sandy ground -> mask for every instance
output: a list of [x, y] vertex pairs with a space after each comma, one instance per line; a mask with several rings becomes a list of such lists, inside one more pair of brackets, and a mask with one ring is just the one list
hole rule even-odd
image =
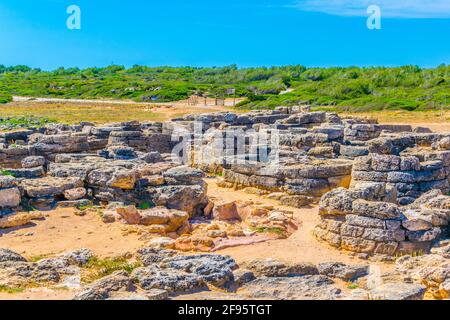
[[[54, 255], [64, 251], [82, 248], [89, 248], [102, 257], [107, 257], [120, 255], [134, 251], [145, 244], [145, 240], [141, 240], [137, 234], [124, 235], [120, 224], [104, 224], [100, 219], [97, 213], [91, 212], [82, 217], [75, 215], [73, 209], [58, 209], [45, 213], [46, 218], [24, 227], [5, 230], [0, 230], [0, 247], [5, 247], [18, 252], [29, 258], [40, 256]], [[327, 245], [317, 242], [312, 234], [312, 230], [319, 220], [316, 207], [297, 209], [280, 205], [275, 201], [241, 191], [221, 188], [217, 186], [218, 179], [207, 179], [209, 197], [227, 201], [241, 200], [250, 201], [259, 204], [270, 205], [280, 209], [291, 210], [299, 224], [299, 228], [289, 239], [275, 240], [221, 250], [215, 253], [232, 255], [239, 263], [258, 258], [274, 258], [289, 262], [320, 262], [334, 260], [346, 262], [355, 261], [348, 254], [342, 253]]]
[[76, 216], [73, 209], [59, 209], [46, 213], [45, 219], [38, 221], [34, 221], [34, 223], [25, 227], [3, 230], [0, 231], [0, 247], [7, 248], [22, 254], [29, 258], [52, 255], [60, 253], [65, 251], [83, 248], [89, 248], [97, 255], [101, 257], [108, 257], [122, 255], [128, 252], [133, 252], [139, 247], [145, 244], [136, 234], [123, 235], [119, 224], [104, 224], [96, 213], [92, 212], [82, 217]]
[[414, 127], [412, 128], [421, 127], [425, 127], [430, 129], [434, 132], [445, 133], [450, 133], [450, 120], [446, 123], [429, 123], [423, 122], [413, 123], [397, 122], [393, 121], [389, 121], [387, 122], [379, 122], [382, 124], [410, 124]]
[[[46, 213], [46, 218], [24, 227], [0, 231], [0, 247], [10, 249], [20, 253], [29, 258], [34, 259], [57, 254], [65, 251], [83, 248], [89, 248], [97, 255], [101, 257], [112, 257], [135, 251], [145, 245], [145, 241], [135, 234], [124, 235], [120, 224], [104, 224], [100, 219], [97, 213], [91, 212], [82, 217], [75, 215], [73, 209], [59, 209]], [[207, 179], [209, 197], [229, 201], [239, 200], [252, 201], [256, 204], [270, 205], [279, 208], [293, 211], [299, 226], [298, 230], [287, 239], [277, 240], [225, 249], [214, 253], [230, 255], [240, 264], [255, 259], [272, 258], [287, 262], [307, 262], [316, 263], [334, 261], [338, 261], [351, 264], [362, 264], [367, 262], [350, 256], [316, 240], [312, 234], [312, 230], [319, 220], [316, 207], [297, 209], [278, 205], [276, 201], [263, 198], [259, 196], [229, 189], [224, 189], [217, 186], [218, 179]], [[24, 292], [9, 294], [0, 292], [0, 299], [70, 299], [74, 295], [73, 291], [64, 290], [32, 289]], [[179, 299], [204, 299], [221, 297], [215, 293], [202, 293], [179, 297]], [[384, 264], [380, 266], [385, 270], [392, 267]], [[232, 295], [226, 298], [234, 299]]]
[[287, 262], [309, 262], [316, 263], [334, 261], [338, 261], [356, 264], [358, 260], [325, 244], [318, 242], [311, 233], [319, 221], [318, 210], [317, 206], [298, 209], [279, 205], [277, 201], [264, 198], [241, 191], [237, 191], [221, 188], [217, 186], [217, 180], [213, 179], [208, 179], [208, 192], [211, 197], [227, 201], [241, 200], [244, 201], [253, 201], [254, 203], [273, 206], [280, 209], [289, 210], [294, 212], [294, 218], [299, 222], [299, 228], [288, 239], [272, 240], [255, 244], [224, 249], [215, 253], [231, 255], [239, 263], [246, 262], [255, 259], [268, 258], [272, 258]]
[[216, 106], [210, 98], [205, 106], [204, 101], [200, 101], [195, 105], [190, 104], [186, 101], [180, 101], [169, 103], [137, 103], [132, 101], [100, 100], [84, 100], [46, 99], [30, 100], [18, 100], [8, 104], [2, 105], [2, 116], [15, 117], [40, 117], [52, 119], [64, 123], [74, 124], [84, 120], [98, 124], [135, 120], [142, 121], [169, 121], [173, 118], [179, 117], [188, 114], [197, 114], [232, 110], [234, 99], [227, 99], [224, 106]]

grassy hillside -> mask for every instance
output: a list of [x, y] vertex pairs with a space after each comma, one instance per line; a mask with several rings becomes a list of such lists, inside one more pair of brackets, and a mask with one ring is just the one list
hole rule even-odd
[[77, 68], [66, 69], [62, 68], [49, 72], [23, 66], [7, 67], [0, 65], [0, 104], [10, 101], [12, 95], [42, 97], [94, 99], [99, 98], [127, 99], [142, 102], [165, 102], [185, 99], [193, 94], [214, 97], [222, 97], [227, 88], [236, 88], [236, 97], [249, 97], [238, 105], [243, 108], [271, 108], [281, 105], [310, 104], [314, 106], [330, 106], [334, 110], [348, 111], [415, 110], [419, 111], [447, 109], [450, 104], [450, 66], [443, 65], [433, 69], [424, 69], [414, 66], [391, 68], [378, 67], [374, 68], [306, 68], [302, 66], [291, 66], [264, 68], [239, 68], [232, 66], [217, 68], [169, 67], [153, 67], [135, 66], [129, 69], [114, 65], [103, 68], [90, 68], [81, 70]]

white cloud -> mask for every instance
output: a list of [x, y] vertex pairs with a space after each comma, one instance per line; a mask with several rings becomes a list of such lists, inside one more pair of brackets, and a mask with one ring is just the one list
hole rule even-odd
[[320, 12], [332, 15], [347, 16], [367, 16], [367, 8], [371, 5], [377, 5], [381, 8], [382, 16], [390, 18], [450, 18], [450, 0], [299, 0], [293, 5], [298, 9], [304, 11]]

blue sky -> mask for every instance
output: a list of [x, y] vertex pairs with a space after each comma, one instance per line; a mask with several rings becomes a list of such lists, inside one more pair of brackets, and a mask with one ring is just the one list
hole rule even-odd
[[[450, 0], [372, 0], [179, 0], [125, 0], [0, 0], [0, 64], [11, 65], [24, 64], [45, 69], [75, 66], [81, 67], [104, 66], [112, 63], [130, 66], [137, 64], [154, 66], [166, 65], [216, 66], [234, 64], [246, 66], [297, 64], [312, 66], [384, 65], [388, 66], [414, 64], [427, 67], [450, 62]], [[379, 5], [382, 11], [382, 30], [369, 30], [366, 26], [367, 15], [366, 10], [370, 4]], [[70, 30], [66, 28], [67, 7], [74, 4], [81, 8], [81, 30]]]

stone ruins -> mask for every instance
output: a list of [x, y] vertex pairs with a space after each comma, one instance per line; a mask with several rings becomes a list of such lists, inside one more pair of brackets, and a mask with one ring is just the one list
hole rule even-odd
[[[81, 212], [95, 206], [102, 207], [101, 215], [104, 223], [120, 222], [131, 227], [144, 228], [146, 232], [161, 235], [156, 246], [170, 251], [164, 252], [164, 265], [151, 263], [134, 271], [132, 276], [142, 288], [157, 289], [170, 287], [186, 262], [170, 250], [211, 252], [222, 248], [247, 243], [248, 238], [258, 241], [288, 237], [301, 226], [292, 218], [292, 212], [252, 203], [217, 201], [208, 198], [206, 177], [220, 177], [220, 187], [240, 189], [277, 201], [284, 206], [299, 208], [318, 205], [321, 222], [315, 227], [314, 234], [318, 241], [364, 259], [373, 258], [397, 261], [399, 274], [416, 274], [406, 256], [420, 266], [441, 264], [448, 274], [440, 282], [428, 280], [426, 287], [435, 297], [446, 298], [450, 271], [447, 256], [442, 251], [449, 236], [450, 204], [450, 133], [434, 133], [426, 128], [413, 128], [408, 125], [382, 125], [366, 119], [348, 118], [325, 112], [311, 112], [308, 107], [279, 107], [272, 111], [255, 111], [247, 113], [217, 113], [185, 116], [168, 122], [129, 122], [98, 125], [84, 122], [77, 125], [49, 124], [42, 128], [25, 129], [0, 133], [0, 229], [18, 227], [41, 217], [40, 212], [59, 207], [72, 207]], [[199, 272], [185, 276], [186, 288], [201, 286], [211, 281], [221, 286], [230, 284], [236, 265], [234, 261], [221, 258], [213, 263], [219, 273], [208, 276]], [[267, 297], [270, 293], [260, 289], [269, 285], [284, 287], [283, 282], [272, 283], [273, 277], [263, 277], [247, 284], [246, 291], [251, 297]], [[79, 295], [79, 299], [98, 298], [95, 284]], [[127, 274], [114, 274], [113, 279], [126, 288], [131, 280]], [[314, 268], [305, 272], [314, 281], [319, 281], [323, 273]], [[24, 265], [32, 263], [14, 253], [5, 254], [9, 264], [12, 257]], [[338, 296], [330, 284], [323, 284], [328, 296]], [[193, 256], [196, 266], [212, 257]], [[164, 286], [155, 282], [151, 275], [162, 275]], [[367, 289], [363, 295], [377, 296], [378, 292]], [[256, 272], [265, 266], [257, 265], [247, 267]], [[44, 276], [57, 278], [58, 270]], [[425, 290], [420, 289], [414, 293], [422, 298]], [[392, 294], [391, 288], [384, 288], [383, 294]], [[254, 230], [269, 230], [264, 236]], [[155, 253], [142, 251], [141, 256]], [[69, 266], [70, 258], [63, 257]]]

